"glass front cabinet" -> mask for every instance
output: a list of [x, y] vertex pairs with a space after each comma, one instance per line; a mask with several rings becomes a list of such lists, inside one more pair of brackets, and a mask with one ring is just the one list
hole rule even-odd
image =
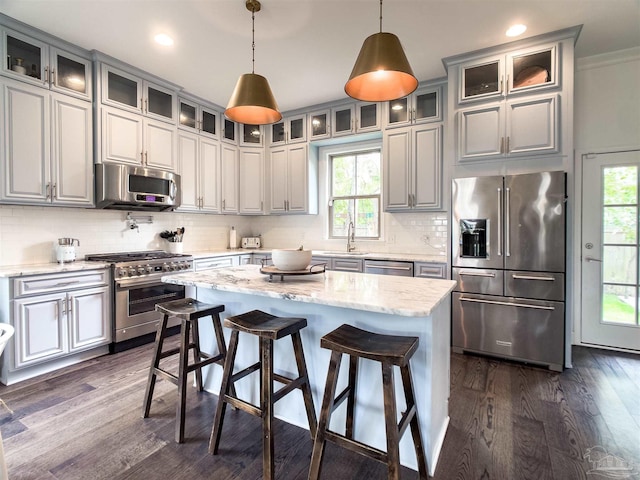
[[220, 113], [213, 108], [209, 108], [194, 101], [183, 98], [179, 98], [179, 115], [178, 126], [182, 129], [187, 130], [214, 138], [218, 138], [219, 133], [218, 120]]
[[442, 90], [440, 86], [433, 87], [419, 87], [415, 92], [408, 96], [395, 100], [386, 102], [387, 120], [387, 127], [395, 127], [421, 123], [436, 122], [442, 120]]
[[132, 111], [155, 119], [175, 123], [177, 114], [176, 101], [177, 97], [175, 91], [148, 81], [128, 72], [118, 69], [102, 62], [101, 66], [102, 76], [102, 103]]
[[270, 126], [271, 136], [270, 141], [271, 145], [277, 145], [290, 144], [302, 142], [306, 142], [307, 138], [306, 130], [307, 124], [307, 119], [305, 114], [283, 118], [280, 122], [275, 123]]
[[460, 103], [506, 96], [522, 92], [528, 92], [556, 87], [559, 85], [557, 44], [551, 44], [522, 50], [512, 53], [487, 57], [468, 62], [460, 65], [458, 101]]
[[330, 109], [312, 112], [308, 115], [309, 123], [309, 132], [308, 136], [310, 141], [329, 138], [331, 134], [330, 121]]
[[91, 60], [66, 51], [55, 46], [7, 28], [2, 28], [4, 59], [2, 70], [4, 74], [22, 81], [84, 99], [91, 100], [92, 92]]

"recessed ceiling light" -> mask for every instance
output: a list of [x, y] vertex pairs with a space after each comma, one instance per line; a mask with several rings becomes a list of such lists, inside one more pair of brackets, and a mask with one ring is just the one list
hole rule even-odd
[[513, 37], [518, 36], [525, 32], [527, 28], [526, 25], [520, 24], [510, 26], [506, 32], [506, 36]]
[[173, 45], [174, 41], [173, 40], [169, 35], [162, 33], [161, 34], [157, 34], [154, 38], [155, 41], [159, 44], [165, 46], [169, 46]]

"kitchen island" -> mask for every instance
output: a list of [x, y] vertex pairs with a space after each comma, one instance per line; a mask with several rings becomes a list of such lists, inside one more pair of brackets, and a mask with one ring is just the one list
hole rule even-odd
[[[448, 423], [450, 328], [450, 293], [455, 285], [454, 281], [329, 271], [315, 275], [275, 277], [269, 282], [269, 276], [260, 273], [260, 266], [246, 265], [237, 267], [201, 272], [191, 272], [163, 277], [163, 282], [196, 287], [198, 299], [205, 302], [225, 305], [224, 317], [259, 309], [278, 316], [307, 318], [309, 324], [301, 333], [316, 411], [319, 412], [331, 352], [320, 348], [320, 337], [345, 323], [378, 333], [419, 336], [419, 348], [410, 361], [416, 390], [416, 401], [430, 474], [433, 475]], [[361, 360], [355, 418], [355, 437], [377, 448], [386, 450], [381, 372], [379, 363]], [[301, 393], [297, 391], [275, 404], [275, 417], [304, 428], [308, 426]], [[291, 342], [284, 339], [274, 345], [275, 371], [293, 376], [296, 369]], [[258, 361], [258, 343], [255, 337], [241, 334], [236, 363], [236, 371]], [[248, 376], [236, 383], [236, 390], [241, 397], [258, 405], [259, 379], [254, 376]], [[400, 445], [401, 463], [417, 470], [411, 435], [404, 435]], [[214, 364], [204, 372], [205, 388], [215, 394], [219, 393], [222, 369]], [[200, 321], [200, 334], [202, 349], [215, 354], [215, 338], [210, 324], [205, 320]], [[343, 432], [346, 407], [335, 411], [332, 420], [332, 428]], [[400, 376], [394, 375], [400, 412], [405, 409]], [[346, 365], [341, 369], [338, 391], [346, 384]], [[229, 330], [225, 329], [228, 341]]]

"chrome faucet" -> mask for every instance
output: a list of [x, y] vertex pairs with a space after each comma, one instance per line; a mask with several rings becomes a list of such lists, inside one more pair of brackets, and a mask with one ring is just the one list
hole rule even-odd
[[355, 228], [353, 222], [349, 220], [347, 235], [347, 252], [351, 252], [355, 250], [355, 245], [353, 245], [355, 232]]

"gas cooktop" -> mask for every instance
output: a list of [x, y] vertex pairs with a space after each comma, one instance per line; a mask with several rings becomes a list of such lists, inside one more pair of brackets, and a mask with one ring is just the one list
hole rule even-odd
[[103, 254], [90, 254], [85, 256], [85, 260], [90, 261], [117, 262], [127, 262], [144, 261], [164, 259], [169, 259], [190, 258], [192, 255], [170, 253], [159, 250], [154, 250], [152, 251], [128, 252], [119, 252]]

